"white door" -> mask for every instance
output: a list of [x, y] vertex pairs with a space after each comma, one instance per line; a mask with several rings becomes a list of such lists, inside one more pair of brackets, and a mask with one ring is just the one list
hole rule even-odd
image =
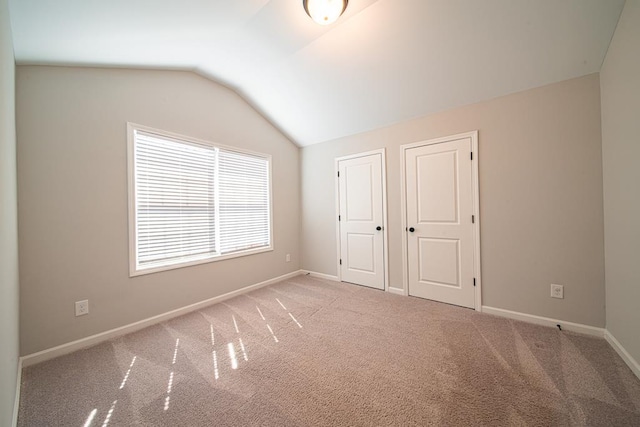
[[474, 284], [474, 232], [471, 147], [472, 143], [471, 136], [405, 149], [408, 290], [411, 295], [466, 307], [474, 308], [475, 295]]
[[382, 153], [377, 153], [360, 157], [338, 160], [339, 223], [340, 253], [340, 272], [342, 281], [363, 285], [384, 290], [385, 274], [384, 270], [383, 193]]

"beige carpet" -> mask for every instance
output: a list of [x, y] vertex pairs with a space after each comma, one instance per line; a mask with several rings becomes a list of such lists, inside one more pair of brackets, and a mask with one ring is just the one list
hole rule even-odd
[[451, 425], [640, 425], [640, 382], [604, 340], [482, 314], [467, 309], [304, 276], [299, 276], [132, 334], [28, 368], [23, 371], [19, 426], [122, 426], [133, 425], [170, 426]]

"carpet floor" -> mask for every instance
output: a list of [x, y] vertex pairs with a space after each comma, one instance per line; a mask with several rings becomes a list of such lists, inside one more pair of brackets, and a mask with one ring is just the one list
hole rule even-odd
[[440, 303], [394, 295], [358, 286], [303, 276], [299, 276], [180, 317], [23, 370], [18, 426], [241, 426], [500, 425], [619, 425], [640, 426], [640, 382], [604, 339], [506, 319]]

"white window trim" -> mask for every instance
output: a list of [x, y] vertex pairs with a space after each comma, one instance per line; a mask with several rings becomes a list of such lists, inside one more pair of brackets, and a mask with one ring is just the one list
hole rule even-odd
[[[273, 202], [272, 179], [272, 155], [247, 150], [186, 136], [133, 123], [127, 121], [127, 152], [128, 174], [128, 219], [129, 251], [129, 276], [132, 277], [181, 268], [235, 258], [267, 252], [274, 250], [273, 237]], [[137, 247], [137, 234], [135, 188], [134, 146], [135, 142], [134, 130], [152, 133], [170, 138], [198, 144], [203, 144], [218, 148], [261, 157], [268, 161], [269, 199], [269, 246], [235, 252], [223, 255], [210, 256], [202, 259], [143, 269], [138, 269], [136, 261]]]

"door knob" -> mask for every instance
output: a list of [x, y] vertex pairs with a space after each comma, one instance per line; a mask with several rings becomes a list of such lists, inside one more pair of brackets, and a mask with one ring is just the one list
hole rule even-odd
[[381, 226], [377, 226], [376, 229], [378, 231], [382, 230], [382, 227]]
[[409, 230], [409, 231], [413, 233], [415, 230], [415, 228], [414, 227], [410, 227]]

